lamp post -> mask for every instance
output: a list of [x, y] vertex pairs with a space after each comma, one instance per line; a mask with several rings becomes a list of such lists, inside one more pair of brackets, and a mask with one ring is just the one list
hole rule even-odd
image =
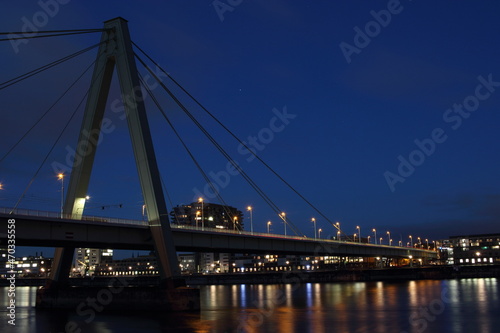
[[198, 200], [201, 204], [201, 216], [202, 226], [202, 230], [204, 230], [204, 202], [202, 197], [201, 196]]
[[401, 246], [402, 248], [402, 241], [400, 240], [398, 244], [400, 248]]
[[421, 239], [420, 237], [417, 237], [418, 243], [420, 248], [421, 246], [422, 248]]
[[370, 241], [371, 236], [369, 234], [367, 237], [367, 242], [369, 245]]
[[390, 231], [387, 231], [388, 239], [388, 243], [390, 247], [391, 244], [391, 235]]
[[409, 235], [410, 243], [410, 247], [413, 247], [412, 235]]
[[356, 226], [356, 228], [358, 231], [358, 235], [359, 235], [358, 239], [361, 244], [361, 237], [360, 226]]
[[372, 231], [374, 234], [374, 241], [376, 245], [377, 243], [377, 237], [376, 230], [374, 227]]
[[383, 237], [380, 237], [379, 242], [380, 245], [382, 245]]
[[321, 239], [321, 235], [322, 229], [320, 229], [322, 228], [318, 229], [318, 238]]
[[354, 242], [356, 242], [356, 238], [357, 234], [355, 233], [353, 234], [354, 240]]
[[282, 218], [284, 225], [284, 234], [285, 236], [287, 235], [287, 231], [286, 224], [287, 226], [286, 220], [286, 216], [285, 212], [283, 212], [280, 214], [278, 215]]
[[234, 219], [234, 223], [233, 224], [234, 230], [236, 230], [237, 218], [235, 215]]
[[429, 243], [428, 239], [425, 239], [426, 243], [426, 246], [429, 251], [430, 247], [429, 249]]
[[314, 217], [313, 217], [311, 221], [313, 222], [314, 230], [314, 237], [316, 240], [317, 236], [316, 221], [316, 219]]
[[197, 211], [196, 214], [196, 228], [198, 228], [198, 222], [200, 214], [200, 211]]
[[391, 246], [392, 245], [392, 241], [394, 240], [390, 239], [389, 240], [389, 246]]
[[253, 235], [253, 220], [252, 207], [250, 206], [248, 206], [247, 209], [249, 211], [250, 215], [250, 222], [251, 232]]
[[271, 221], [268, 221], [267, 224], [267, 231], [269, 235], [270, 233], [270, 226], [272, 225]]
[[58, 175], [58, 179], [61, 180], [61, 218], [63, 218], [64, 200], [64, 175], [63, 173], [59, 173]]

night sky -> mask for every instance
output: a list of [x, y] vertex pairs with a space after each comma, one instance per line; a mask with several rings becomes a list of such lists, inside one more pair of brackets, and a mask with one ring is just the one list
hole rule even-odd
[[[104, 21], [120, 16], [128, 20], [132, 39], [230, 129], [257, 150], [258, 155], [347, 233], [352, 235], [359, 224], [363, 236], [372, 235], [371, 229], [376, 227], [379, 237], [390, 231], [395, 242], [407, 242], [409, 236], [441, 240], [451, 235], [499, 232], [500, 206], [499, 152], [500, 90], [500, 45], [498, 41], [500, 4], [492, 1], [285, 1], [245, 0], [221, 1], [66, 1], [40, 1], [5, 1], [0, 16], [0, 32], [15, 32], [25, 29], [53, 30], [101, 28]], [[86, 214], [141, 219], [143, 204], [126, 123], [118, 109], [120, 95], [116, 79], [110, 93], [106, 116], [113, 124], [113, 132], [103, 135], [92, 176]], [[1, 91], [0, 119], [1, 128], [0, 153], [2, 157], [95, 59], [95, 50]], [[90, 85], [90, 70], [32, 132], [0, 164], [0, 207], [13, 207]], [[252, 204], [254, 231], [266, 232], [266, 222], [271, 219], [275, 233], [283, 233], [283, 223], [239, 175], [225, 178], [227, 162], [160, 87], [153, 92], [204, 170], [216, 181], [227, 204], [243, 209]], [[277, 179], [197, 107], [179, 95], [196, 117], [304, 234], [313, 236], [312, 216], [316, 218], [324, 236], [335, 234], [334, 228]], [[201, 193], [208, 203], [218, 200], [205, 191], [206, 183], [152, 102], [146, 102], [160, 170], [171, 201], [166, 205], [189, 204]], [[0, 43], [2, 82], [94, 44], [100, 40], [100, 33]], [[51, 164], [66, 164], [68, 153], [76, 146], [83, 110], [81, 106], [18, 207], [52, 211], [60, 210], [60, 183]]]

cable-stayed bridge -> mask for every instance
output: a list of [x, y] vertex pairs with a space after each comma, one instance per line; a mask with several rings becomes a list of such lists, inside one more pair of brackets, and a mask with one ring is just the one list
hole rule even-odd
[[[165, 76], [232, 137], [251, 152], [256, 159], [318, 214], [341, 233], [341, 229], [266, 163], [175, 80], [135, 43], [131, 41], [126, 20], [118, 18], [105, 22], [103, 29], [74, 30], [38, 32], [39, 37], [49, 37], [101, 32], [101, 42], [0, 84], [0, 90], [11, 86], [98, 47], [96, 59], [64, 93], [61, 99], [88, 70], [93, 69], [90, 87], [79, 105], [85, 104], [85, 110], [77, 144], [76, 154], [71, 170], [69, 183], [60, 214], [49, 214], [41, 217], [29, 211], [20, 211], [19, 205], [24, 195], [55, 148], [68, 124], [62, 130], [30, 181], [28, 186], [15, 205], [0, 215], [2, 228], [6, 229], [10, 221], [15, 221], [17, 245], [56, 247], [54, 262], [48, 285], [39, 291], [39, 305], [47, 307], [65, 307], [78, 301], [73, 289], [67, 289], [68, 276], [76, 247], [89, 247], [151, 249], [156, 252], [162, 281], [160, 289], [151, 290], [149, 295], [154, 299], [150, 306], [160, 304], [172, 309], [194, 309], [199, 307], [196, 290], [182, 288], [184, 284], [177, 261], [176, 250], [204, 251], [333, 255], [433, 259], [437, 252], [413, 248], [307, 238], [282, 211], [273, 199], [236, 163], [222, 146], [158, 76]], [[137, 69], [136, 60], [145, 68], [148, 73], [226, 159], [248, 184], [295, 235], [290, 236], [256, 233], [239, 230], [213, 230], [172, 226], [169, 220], [165, 194], [150, 131], [143, 94], [149, 96], [185, 149], [194, 164], [209, 185], [213, 185], [203, 168], [172, 123], [157, 97], [152, 92], [144, 78]], [[148, 222], [137, 221], [112, 223], [109, 218], [91, 219], [85, 215], [86, 199], [99, 141], [99, 135], [107, 130], [104, 115], [113, 75], [115, 69], [118, 77], [130, 137]], [[214, 187], [218, 201], [225, 206], [229, 205]], [[0, 158], [0, 164], [16, 147], [19, 141]], [[142, 298], [136, 291], [130, 291], [129, 298]], [[50, 110], [49, 109], [20, 140], [24, 138]], [[153, 70], [147, 62], [152, 63], [159, 70]], [[77, 107], [68, 122], [76, 115]], [[85, 296], [85, 289], [78, 295]], [[123, 304], [130, 300], [124, 297]]]

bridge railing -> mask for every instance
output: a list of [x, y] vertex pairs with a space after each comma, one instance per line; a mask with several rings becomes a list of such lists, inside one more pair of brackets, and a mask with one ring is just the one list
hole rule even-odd
[[[387, 245], [364, 243], [349, 241], [333, 240], [329, 239], [313, 238], [277, 234], [225, 229], [209, 228], [197, 226], [180, 225], [170, 223], [171, 228], [207, 232], [229, 234], [279, 238], [288, 239], [317, 241], [335, 243], [348, 243], [362, 246], [373, 247], [396, 247], [401, 248], [400, 246], [392, 245]], [[61, 213], [57, 212], [23, 209], [18, 209], [4, 208], [0, 207], [0, 213], [7, 214], [52, 218], [61, 219]], [[136, 225], [148, 225], [148, 221], [117, 218], [92, 216], [84, 215], [81, 220], [90, 222], [113, 223]], [[71, 216], [62, 216], [63, 219], [71, 220]], [[425, 251], [424, 249], [412, 248], [412, 250], [421, 250]]]
[[[0, 207], [0, 213], [7, 214], [27, 216], [40, 217], [54, 218], [59, 219], [72, 219], [69, 214], [62, 214], [59, 212], [48, 211], [34, 210], [18, 208], [14, 209], [10, 208], [4, 208]], [[135, 225], [148, 225], [147, 221], [136, 220], [119, 218], [106, 217], [90, 216], [84, 215], [81, 220], [84, 221], [96, 222], [111, 223], [117, 223]]]

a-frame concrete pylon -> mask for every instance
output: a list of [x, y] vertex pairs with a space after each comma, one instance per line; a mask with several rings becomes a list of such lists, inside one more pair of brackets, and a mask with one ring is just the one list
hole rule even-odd
[[[158, 260], [160, 276], [162, 280], [167, 286], [174, 287], [182, 283], [175, 250], [168, 219], [168, 215], [145, 108], [142, 98], [139, 80], [127, 23], [123, 18], [116, 18], [105, 22], [99, 50], [93, 74], [91, 87], [87, 101], [84, 117], [76, 150], [78, 155], [73, 166], [64, 208], [64, 215], [76, 219], [81, 219], [84, 209], [86, 197], [103, 118], [104, 113], [113, 73], [115, 66], [117, 71], [136, 163], [152, 236]], [[51, 283], [63, 283], [68, 277], [74, 253], [74, 248], [56, 248], [52, 272]]]

